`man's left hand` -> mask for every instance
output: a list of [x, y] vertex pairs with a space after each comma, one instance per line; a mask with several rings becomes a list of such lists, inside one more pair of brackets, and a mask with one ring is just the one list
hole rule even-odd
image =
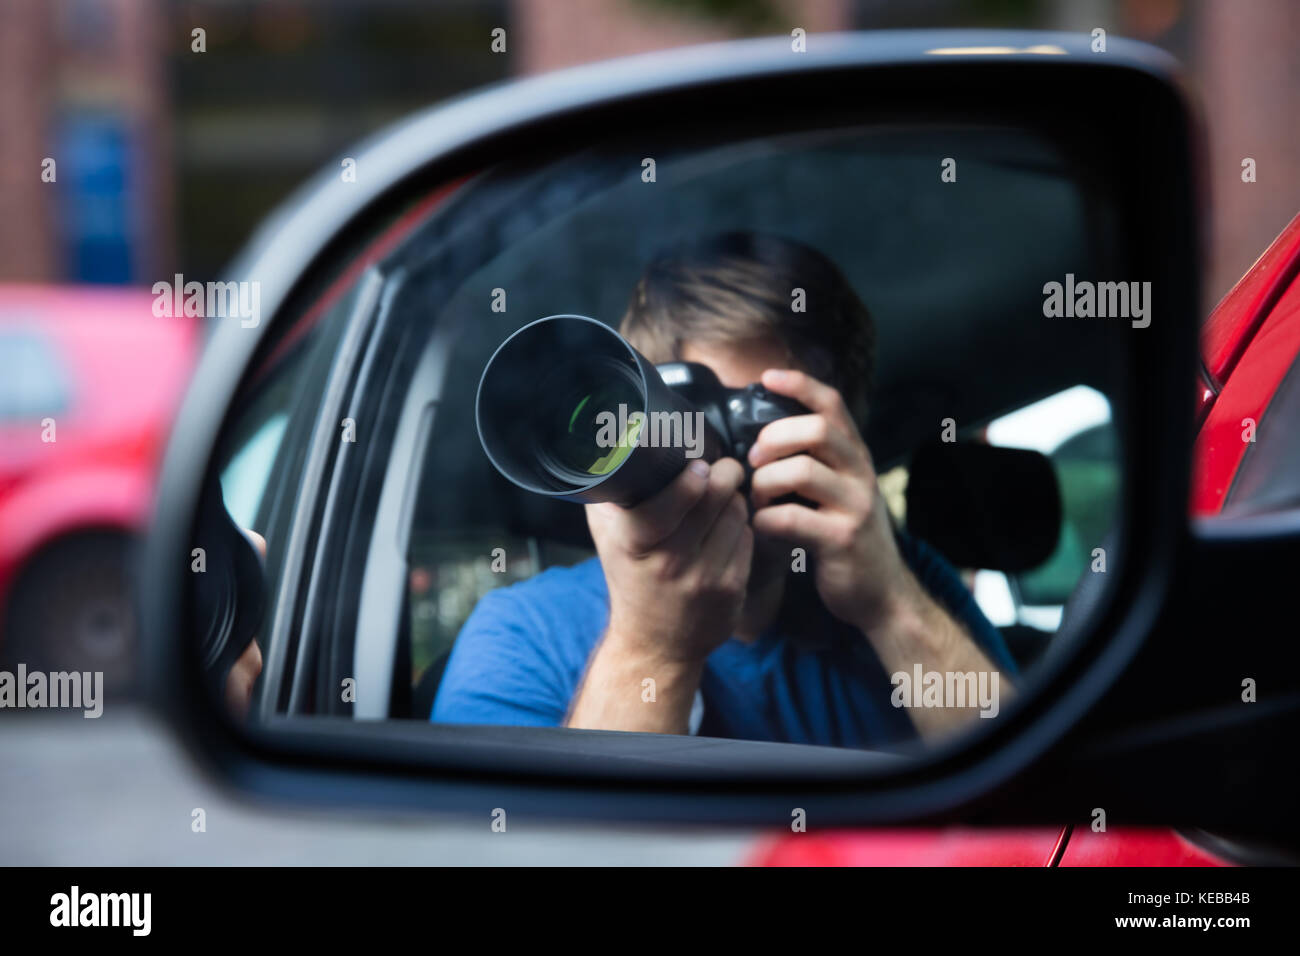
[[[780, 419], [765, 426], [751, 450], [753, 523], [756, 532], [806, 545], [816, 557], [816, 586], [828, 609], [839, 618], [867, 632], [891, 613], [898, 595], [910, 592], [913, 582], [898, 550], [887, 510], [878, 488], [873, 460], [837, 390], [798, 370], [766, 370], [761, 383], [771, 391], [800, 401], [813, 413]], [[793, 493], [819, 505], [815, 509], [804, 504], [771, 502]]]
[[[879, 488], [872, 459], [837, 390], [798, 370], [766, 370], [761, 383], [771, 391], [800, 400], [813, 413], [776, 420], [761, 431], [748, 459], [755, 469], [752, 480], [755, 532], [807, 544], [815, 556], [816, 589], [832, 614], [862, 631], [887, 672], [910, 671], [915, 663], [938, 672], [993, 671], [994, 666], [961, 625], [928, 594], [902, 559]], [[941, 736], [969, 722], [977, 712], [969, 706], [909, 711], [914, 724], [923, 736]], [[771, 503], [787, 494], [797, 494], [817, 506], [791, 502]]]

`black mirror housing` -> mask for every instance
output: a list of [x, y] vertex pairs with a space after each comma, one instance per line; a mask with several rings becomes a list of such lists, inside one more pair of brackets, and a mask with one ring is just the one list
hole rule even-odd
[[[1195, 118], [1170, 58], [1145, 45], [1112, 38], [1104, 55], [1091, 52], [1088, 35], [935, 31], [810, 37], [806, 53], [794, 53], [786, 39], [748, 41], [595, 65], [499, 88], [417, 115], [353, 152], [366, 176], [342, 185], [333, 166], [307, 186], [256, 236], [230, 277], [260, 281], [263, 319], [256, 329], [229, 323], [216, 331], [182, 410], [168, 451], [144, 576], [146, 675], [154, 703], [214, 772], [259, 794], [288, 799], [464, 811], [490, 807], [505, 787], [522, 813], [628, 820], [788, 825], [790, 806], [800, 806], [823, 825], [968, 819], [1015, 779], [1021, 783], [993, 817], [1023, 821], [1057, 818], [1078, 809], [1060, 794], [1047, 801], [1032, 777], [1101, 699], [1144, 645], [1152, 621], [1166, 602], [1180, 547], [1185, 543], [1200, 272], [1199, 137]], [[669, 765], [645, 741], [629, 754], [614, 754], [607, 734], [576, 731], [570, 751], [502, 737], [491, 728], [425, 727], [393, 731], [335, 718], [240, 729], [209, 703], [186, 623], [185, 598], [196, 511], [226, 411], [262, 345], [284, 316], [309, 298], [348, 251], [420, 196], [511, 156], [573, 150], [595, 135], [656, 143], [668, 136], [705, 136], [720, 128], [767, 131], [863, 124], [925, 124], [970, 121], [1029, 130], [1063, 147], [1088, 182], [1104, 184], [1113, 199], [1123, 248], [1104, 250], [1126, 278], [1151, 282], [1151, 322], [1131, 332], [1129, 393], [1143, 397], [1120, 423], [1125, 468], [1124, 549], [1112, 560], [1113, 588], [1097, 608], [1078, 652], [1051, 663], [1026, 705], [982, 733], [906, 767], [865, 763], [851, 754], [770, 762], [761, 746], [720, 767], [702, 756]]]

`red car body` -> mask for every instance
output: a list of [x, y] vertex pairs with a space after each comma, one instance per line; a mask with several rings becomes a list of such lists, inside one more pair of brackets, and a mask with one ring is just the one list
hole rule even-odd
[[[1211, 313], [1202, 330], [1202, 367], [1196, 399], [1199, 426], [1195, 448], [1190, 510], [1196, 516], [1220, 514], [1249, 445], [1243, 434], [1250, 422], [1259, 427], [1281, 382], [1300, 356], [1300, 218], [1298, 214]], [[1118, 828], [1099, 833], [1079, 826], [1022, 830], [981, 830], [962, 828], [934, 830], [848, 831], [822, 834], [781, 834], [760, 842], [747, 863], [762, 866], [838, 865], [861, 866], [1214, 866], [1230, 864], [1175, 832], [1162, 829]]]
[[[6, 640], [11, 608], [26, 571], [56, 544], [72, 547], [91, 535], [134, 537], [148, 522], [162, 449], [198, 353], [200, 330], [197, 319], [154, 316], [152, 294], [139, 289], [10, 285], [0, 289], [0, 360], [18, 366], [2, 374], [24, 376], [22, 392], [13, 384], [9, 408], [0, 407], [0, 640]], [[17, 408], [12, 401], [20, 394], [30, 396]]]
[[1219, 514], [1250, 444], [1243, 437], [1246, 418], [1260, 426], [1278, 387], [1300, 351], [1300, 215], [1296, 216], [1210, 315], [1202, 331], [1203, 366], [1199, 410], [1202, 420], [1197, 439], [1191, 504], [1193, 513], [1203, 515]]

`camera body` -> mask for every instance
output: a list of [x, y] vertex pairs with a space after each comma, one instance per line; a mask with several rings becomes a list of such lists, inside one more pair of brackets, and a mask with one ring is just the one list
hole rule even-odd
[[[580, 315], [556, 315], [537, 320], [513, 332], [497, 349], [484, 368], [476, 398], [476, 424], [481, 445], [494, 467], [513, 484], [536, 494], [584, 503], [608, 501], [631, 508], [670, 484], [694, 458], [736, 457], [748, 471], [747, 455], [762, 428], [773, 420], [809, 411], [801, 404], [754, 384], [738, 389], [725, 388], [706, 365], [677, 361], [655, 366], [609, 325]], [[670, 424], [670, 440], [662, 440], [661, 424]]]
[[691, 362], [673, 362], [656, 365], [656, 370], [666, 385], [704, 415], [705, 420], [717, 433], [722, 452], [719, 457], [734, 457], [748, 468], [747, 456], [762, 429], [768, 424], [781, 418], [810, 413], [807, 408], [795, 400], [773, 393], [757, 382], [735, 390], [723, 386], [708, 366]]

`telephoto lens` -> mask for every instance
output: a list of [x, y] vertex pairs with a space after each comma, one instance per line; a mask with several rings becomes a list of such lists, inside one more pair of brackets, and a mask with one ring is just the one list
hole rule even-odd
[[[715, 427], [690, 403], [667, 386], [653, 364], [610, 327], [594, 319], [576, 315], [556, 315], [537, 320], [516, 331], [496, 350], [483, 371], [476, 398], [476, 421], [480, 441], [491, 463], [512, 483], [534, 493], [584, 503], [608, 501], [630, 508], [669, 484], [694, 456], [712, 462], [723, 455], [723, 440]], [[654, 436], [647, 435], [647, 422], [654, 425]]]

